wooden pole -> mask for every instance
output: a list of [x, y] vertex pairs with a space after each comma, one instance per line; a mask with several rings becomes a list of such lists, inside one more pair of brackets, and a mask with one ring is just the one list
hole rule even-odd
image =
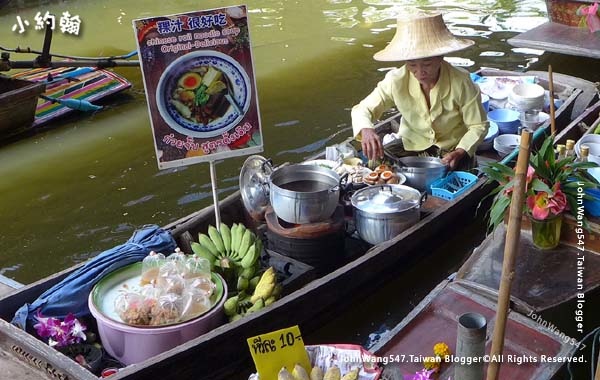
[[[492, 358], [502, 355], [504, 343], [505, 327], [508, 316], [511, 286], [514, 275], [515, 260], [519, 249], [521, 222], [525, 197], [526, 176], [529, 163], [531, 133], [526, 130], [522, 130], [520, 146], [515, 172], [515, 180], [509, 212], [509, 217], [508, 228], [506, 236], [503, 265], [498, 298], [498, 302], [496, 314], [496, 322], [494, 328], [492, 344], [490, 354]], [[487, 376], [487, 380], [497, 380], [500, 367], [500, 362], [497, 360], [492, 360], [488, 363]]]
[[550, 119], [551, 133], [554, 137], [556, 134], [555, 111], [554, 97], [553, 78], [552, 66], [550, 64], [548, 67], [549, 93], [550, 101]]

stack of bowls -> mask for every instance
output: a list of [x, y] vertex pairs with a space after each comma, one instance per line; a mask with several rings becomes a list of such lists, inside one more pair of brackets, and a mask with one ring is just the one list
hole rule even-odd
[[517, 111], [510, 109], [499, 108], [491, 111], [488, 114], [488, 120], [497, 124], [500, 134], [517, 134], [520, 123], [519, 117], [520, 113]]
[[542, 110], [544, 106], [545, 90], [542, 86], [535, 84], [527, 83], [523, 83], [514, 86], [509, 94], [508, 101], [519, 110], [523, 111], [528, 110]]
[[489, 125], [488, 132], [484, 139], [478, 147], [477, 150], [478, 152], [483, 151], [491, 150], [493, 147], [493, 143], [495, 138], [499, 135], [499, 131], [498, 127], [496, 123], [490, 121]]
[[505, 134], [498, 136], [494, 139], [493, 146], [500, 156], [503, 157], [507, 155], [520, 145], [520, 136], [513, 134]]

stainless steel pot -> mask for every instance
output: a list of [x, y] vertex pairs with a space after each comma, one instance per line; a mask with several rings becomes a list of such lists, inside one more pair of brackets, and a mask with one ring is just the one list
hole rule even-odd
[[277, 169], [270, 175], [269, 182], [270, 203], [276, 215], [280, 218], [289, 223], [299, 224], [320, 222], [329, 219], [338, 205], [340, 194], [340, 176], [333, 170], [316, 165], [295, 164], [282, 167]]
[[354, 211], [355, 224], [357, 231], [362, 239], [372, 244], [378, 244], [392, 238], [418, 222], [420, 218], [420, 207], [428, 195], [406, 185], [376, 185], [359, 190], [352, 196], [351, 200]]
[[399, 170], [406, 178], [406, 184], [419, 190], [430, 192], [430, 185], [435, 181], [445, 176], [447, 172], [448, 168], [439, 158], [431, 157], [426, 157], [410, 156], [406, 157], [398, 158]]

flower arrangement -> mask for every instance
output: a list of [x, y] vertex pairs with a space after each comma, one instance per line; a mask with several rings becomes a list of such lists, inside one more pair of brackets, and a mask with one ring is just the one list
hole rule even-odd
[[[578, 188], [588, 189], [597, 187], [597, 183], [589, 177], [584, 169], [597, 167], [597, 164], [590, 162], [576, 162], [574, 157], [568, 157], [559, 159], [555, 158], [553, 146], [553, 136], [548, 136], [538, 151], [531, 154], [526, 179], [526, 201], [524, 207], [524, 213], [539, 221], [546, 220], [563, 213], [568, 209], [574, 216], [577, 211]], [[500, 184], [490, 195], [495, 196], [490, 211], [488, 226], [492, 231], [503, 221], [506, 210], [510, 204], [515, 178], [515, 170], [502, 163], [490, 163], [481, 170], [488, 176], [490, 182], [495, 181]], [[584, 198], [589, 199], [590, 197], [584, 194]]]
[[68, 314], [63, 321], [56, 318], [48, 317], [44, 317], [38, 309], [35, 317], [38, 322], [33, 326], [40, 337], [48, 339], [48, 344], [52, 347], [63, 347], [79, 343], [87, 339], [85, 332], [87, 328], [71, 313]]
[[440, 342], [435, 344], [433, 348], [433, 352], [434, 356], [425, 357], [423, 363], [424, 368], [414, 374], [410, 375], [405, 375], [403, 380], [430, 380], [434, 378], [435, 374], [439, 372], [441, 365], [451, 354], [450, 348], [445, 342]]

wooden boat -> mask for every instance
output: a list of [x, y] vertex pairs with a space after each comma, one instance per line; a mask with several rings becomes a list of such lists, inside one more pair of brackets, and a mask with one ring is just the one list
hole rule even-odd
[[[421, 301], [405, 318], [369, 350], [377, 356], [384, 358], [394, 358], [393, 365], [404, 375], [413, 374], [423, 368], [422, 357], [433, 355], [433, 345], [439, 342], [445, 342], [449, 346], [451, 353], [456, 353], [458, 318], [466, 312], [478, 313], [484, 316], [487, 322], [487, 328], [485, 354], [490, 355], [493, 325], [496, 315], [496, 303], [450, 279], [442, 282]], [[501, 365], [500, 374], [502, 379], [550, 379], [557, 374], [563, 363], [546, 362], [544, 358], [563, 358], [571, 356], [577, 347], [570, 341], [547, 329], [536, 321], [518, 313], [510, 312], [507, 320], [505, 342]], [[439, 379], [454, 378], [455, 363], [441, 363]], [[484, 355], [484, 369], [491, 358], [486, 360]]]
[[[346, 237], [346, 256], [340, 262], [340, 267], [315, 279], [304, 286], [284, 296], [269, 307], [238, 320], [221, 326], [208, 333], [141, 363], [123, 368], [113, 379], [143, 379], [154, 377], [169, 379], [185, 379], [198, 378], [209, 379], [238, 378], [248, 368], [250, 361], [246, 338], [298, 324], [305, 334], [317, 329], [340, 310], [357, 302], [372, 291], [384, 280], [390, 269], [399, 265], [407, 265], [426, 254], [427, 250], [419, 250], [423, 243], [443, 230], [448, 230], [463, 215], [471, 215], [476, 205], [492, 188], [482, 177], [472, 187], [452, 201], [431, 197], [421, 207], [421, 221], [390, 240], [371, 247], [351, 236]], [[65, 377], [80, 379], [97, 379], [91, 373], [37, 339], [7, 322], [12, 319], [15, 310], [26, 302], [30, 302], [51, 286], [57, 283], [76, 268], [71, 268], [27, 286], [0, 300], [0, 347], [16, 352], [23, 359], [38, 363]], [[206, 231], [209, 224], [215, 224], [214, 211], [211, 206], [169, 224], [165, 228], [170, 231], [181, 248], [188, 253], [191, 240], [200, 232]], [[570, 94], [556, 113], [557, 126], [559, 130], [572, 127], [570, 123], [574, 109], [584, 107], [577, 99], [587, 93], [586, 87], [593, 85], [568, 77], [555, 78], [556, 91], [570, 90]], [[242, 222], [248, 226], [253, 225], [242, 204], [239, 191], [220, 201], [221, 219], [224, 223]], [[398, 125], [399, 116], [395, 115], [381, 122], [377, 131], [384, 133]], [[519, 75], [515, 73], [493, 71], [481, 73], [485, 75]], [[539, 76], [541, 84], [547, 85], [543, 72]], [[505, 160], [512, 160], [515, 155], [509, 155]], [[543, 134], [540, 128], [538, 136]]]
[[42, 95], [57, 100], [73, 99], [91, 102], [97, 102], [111, 95], [130, 88], [131, 84], [128, 80], [111, 71], [94, 67], [61, 67], [59, 68], [38, 68], [24, 71], [9, 77], [0, 76], [0, 113], [12, 117], [3, 117], [0, 123], [0, 138], [4, 138], [35, 129], [75, 110], [58, 102], [54, 102], [38, 97]]
[[584, 22], [585, 16], [578, 15], [578, 11], [581, 7], [594, 5], [595, 0], [546, 0], [546, 4], [548, 12], [549, 21], [543, 24], [517, 36], [507, 40], [511, 45], [566, 54], [596, 58], [600, 58], [600, 41], [595, 33], [590, 32]]
[[[561, 234], [561, 244], [555, 249], [542, 251], [532, 245], [531, 226], [527, 218], [523, 218], [519, 253], [517, 258], [511, 295], [514, 310], [526, 315], [547, 311], [576, 298], [578, 294], [586, 294], [600, 287], [600, 218], [588, 216], [589, 230], [584, 232], [583, 237], [577, 231], [577, 222], [573, 216], [566, 214], [563, 219]], [[494, 299], [500, 282], [504, 244], [505, 227], [501, 226], [487, 237], [459, 270], [456, 281], [465, 287]], [[586, 134], [591, 133], [600, 122], [600, 102], [596, 102], [577, 118], [573, 122], [574, 128], [566, 129], [556, 135], [555, 141], [562, 144], [568, 139], [577, 140]], [[576, 283], [579, 257], [585, 262], [585, 276], [581, 276], [581, 283]]]

